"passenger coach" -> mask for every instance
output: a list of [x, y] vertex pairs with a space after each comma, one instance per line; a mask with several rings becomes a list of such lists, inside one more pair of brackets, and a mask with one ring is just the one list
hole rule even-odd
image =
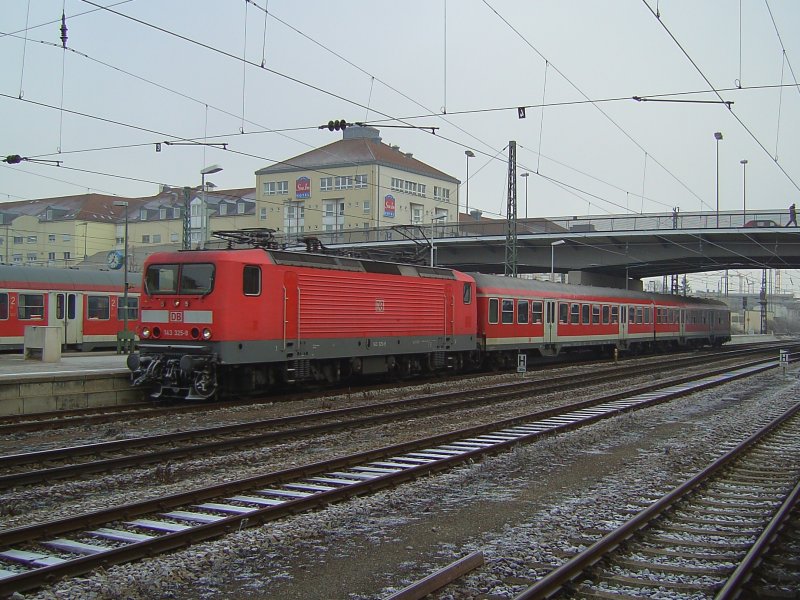
[[601, 349], [640, 352], [707, 345], [718, 346], [730, 340], [730, 312], [724, 303], [712, 300], [585, 286], [577, 286], [475, 273], [479, 328], [477, 334], [483, 352], [496, 363], [506, 366], [516, 364], [517, 351], [535, 351], [544, 356], [553, 356], [563, 351], [572, 351], [589, 347]]
[[[48, 326], [60, 328], [62, 345], [67, 348], [86, 350], [105, 347], [115, 348], [118, 332], [123, 331], [124, 317], [124, 275], [120, 272], [94, 270], [2, 265], [0, 269], [0, 349], [23, 349], [25, 328], [29, 326]], [[138, 319], [138, 284], [129, 287], [129, 300], [128, 320], [132, 329]]]

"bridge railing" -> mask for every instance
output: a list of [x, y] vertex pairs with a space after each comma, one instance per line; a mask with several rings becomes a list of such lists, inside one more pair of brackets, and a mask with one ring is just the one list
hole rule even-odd
[[[659, 230], [682, 230], [686, 231], [747, 228], [758, 229], [786, 226], [789, 220], [788, 211], [731, 211], [727, 212], [672, 212], [622, 215], [517, 219], [517, 236], [546, 234], [607, 233], [613, 232], [626, 233], [637, 231], [648, 232]], [[315, 236], [325, 245], [371, 243], [411, 239], [427, 246], [430, 239], [436, 240], [458, 237], [493, 237], [506, 235], [507, 221], [500, 219], [430, 224], [396, 225], [366, 229], [357, 229], [319, 233]], [[291, 246], [297, 243], [297, 234], [279, 234], [275, 235], [279, 243]]]

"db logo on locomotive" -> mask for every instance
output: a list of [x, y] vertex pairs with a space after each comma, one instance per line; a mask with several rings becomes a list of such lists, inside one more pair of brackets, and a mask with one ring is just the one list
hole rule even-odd
[[172, 322], [183, 322], [183, 312], [179, 311], [170, 311], [169, 317], [169, 321]]

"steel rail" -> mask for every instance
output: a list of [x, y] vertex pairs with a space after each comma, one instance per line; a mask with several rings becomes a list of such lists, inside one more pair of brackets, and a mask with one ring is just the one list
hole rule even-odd
[[[194, 521], [194, 525], [179, 531], [169, 528], [165, 534], [166, 521], [157, 525], [160, 535], [135, 534], [140, 540], [116, 548], [92, 546], [94, 554], [36, 568], [20, 573], [5, 573], [0, 580], [0, 595], [40, 587], [58, 577], [83, 573], [96, 567], [119, 563], [179, 548], [232, 531], [394, 485], [488, 455], [508, 450], [519, 444], [531, 442], [543, 436], [576, 428], [632, 410], [653, 405], [700, 390], [732, 381], [775, 367], [774, 363], [734, 371], [727, 374], [704, 378], [692, 384], [670, 385], [658, 393], [652, 392], [536, 421], [522, 422], [517, 418], [368, 451], [357, 454], [173, 495], [111, 508], [60, 520], [0, 532], [0, 549], [22, 542], [27, 547], [39, 540], [68, 532], [84, 532], [92, 526], [116, 523], [150, 513], [159, 513], [158, 518]], [[260, 494], [288, 496], [292, 499], [267, 500], [253, 496], [225, 497], [245, 490], [254, 495]], [[163, 514], [159, 512], [187, 505], [195, 508]], [[263, 485], [282, 485], [282, 490], [257, 490]], [[255, 503], [254, 507], [232, 506], [230, 501]], [[151, 527], [154, 521], [140, 521], [128, 525]], [[43, 545], [68, 542], [74, 544], [68, 540], [41, 541]], [[196, 504], [210, 499], [222, 499], [217, 503]], [[314, 493], [291, 491], [297, 489], [312, 489]], [[89, 533], [107, 535], [108, 529]], [[0, 552], [0, 558], [6, 556], [12, 549]], [[211, 515], [215, 510], [230, 516]], [[333, 480], [345, 485], [333, 486]], [[172, 528], [185, 527], [173, 523]], [[118, 530], [117, 534], [132, 534]]]
[[728, 452], [714, 461], [691, 478], [655, 502], [618, 528], [603, 537], [595, 543], [546, 575], [520, 594], [514, 600], [540, 600], [553, 597], [588, 569], [626, 541], [639, 531], [650, 525], [653, 521], [677, 502], [706, 482], [714, 475], [800, 411], [800, 402], [768, 423]]
[[[182, 432], [107, 442], [21, 454], [0, 456], [0, 467], [8, 468], [36, 462], [71, 459], [78, 456], [161, 445], [261, 429], [278, 427], [320, 419], [346, 417], [372, 410], [383, 410], [416, 404], [424, 405], [382, 414], [352, 418], [348, 420], [306, 426], [284, 431], [269, 431], [253, 435], [193, 444], [132, 455], [34, 470], [0, 476], [0, 489], [107, 471], [144, 465], [204, 453], [234, 449], [359, 426], [411, 417], [434, 411], [456, 410], [490, 402], [511, 401], [534, 390], [540, 395], [578, 386], [589, 386], [617, 378], [617, 373], [601, 373], [579, 381], [573, 376], [563, 377], [549, 383], [538, 381], [516, 382], [479, 390], [489, 394], [466, 399], [459, 399], [465, 392], [449, 392], [414, 398], [291, 416], [232, 425], [219, 426]], [[626, 390], [594, 399], [556, 408], [550, 411], [560, 411], [578, 408], [628, 395], [642, 393], [662, 387], [665, 381]], [[635, 374], [640, 375], [663, 370], [663, 365], [648, 365]], [[697, 375], [665, 380], [677, 384], [693, 380]], [[727, 372], [730, 366], [705, 372], [707, 376]], [[771, 362], [772, 359], [761, 359], [742, 366]], [[432, 400], [446, 400], [441, 404], [429, 405]], [[544, 419], [545, 411], [536, 414]], [[634, 372], [629, 369], [625, 372], [629, 376]]]

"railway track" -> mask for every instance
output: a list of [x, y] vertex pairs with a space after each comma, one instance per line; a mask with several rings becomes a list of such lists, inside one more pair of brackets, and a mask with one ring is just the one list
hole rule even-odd
[[236, 530], [398, 484], [434, 472], [535, 441], [543, 436], [580, 427], [627, 412], [751, 375], [773, 367], [775, 363], [750, 366], [688, 382], [666, 384], [658, 391], [652, 390], [613, 400], [586, 402], [559, 411], [514, 418], [250, 478], [40, 524], [0, 532], [0, 595], [39, 587], [59, 577], [83, 573], [99, 566], [129, 561], [178, 548]]
[[[295, 400], [310, 396], [310, 394], [291, 393], [285, 396], [253, 398], [210, 403], [196, 403], [161, 406], [154, 406], [152, 402], [147, 402], [118, 406], [75, 409], [20, 415], [11, 415], [0, 417], [0, 436], [26, 432], [53, 430], [71, 427], [81, 427], [121, 421], [128, 421], [195, 412], [204, 412], [241, 406], [255, 405], [265, 402], [280, 402], [286, 400]], [[702, 355], [713, 360], [722, 360], [725, 356], [730, 358], [749, 353], [777, 353], [778, 349], [790, 347], [785, 344], [760, 344], [739, 347], [721, 352], [713, 351]], [[662, 365], [668, 364], [679, 367], [697, 360], [697, 355], [681, 356], [664, 361], [663, 356], [652, 360]], [[547, 368], [575, 366], [573, 361], [557, 365], [549, 364]], [[630, 366], [615, 367], [617, 373], [624, 373]], [[341, 394], [340, 389], [328, 393], [332, 396]], [[419, 385], [420, 381], [414, 380], [407, 385]], [[604, 367], [609, 362], [605, 360], [597, 362]], [[800, 346], [790, 345], [795, 348]]]
[[[392, 421], [414, 418], [433, 412], [441, 413], [514, 401], [534, 394], [541, 395], [580, 388], [587, 389], [619, 378], [620, 369], [609, 369], [577, 378], [572, 375], [545, 380], [529, 380], [476, 390], [435, 394], [353, 407], [185, 431], [25, 453], [0, 456], [0, 489], [4, 489], [126, 468], [135, 467], [214, 452], [237, 450], [249, 447]], [[662, 363], [624, 368], [626, 378], [662, 372], [665, 367]], [[603, 402], [634, 393], [643, 393], [663, 386], [663, 380], [655, 383], [603, 397]], [[705, 371], [706, 376], [726, 372], [728, 366]], [[693, 376], [671, 379], [674, 384], [692, 380]], [[747, 364], [773, 364], [773, 359], [762, 359]], [[586, 403], [581, 402], [573, 405], [577, 409]], [[550, 412], [565, 410], [561, 407]]]
[[671, 598], [714, 598], [724, 600], [740, 597], [755, 597], [761, 582], [751, 576], [800, 500], [800, 403], [727, 452], [693, 477], [671, 491], [616, 529], [517, 596], [517, 600], [531, 600], [556, 597], [590, 599], [649, 597], [658, 592]]

